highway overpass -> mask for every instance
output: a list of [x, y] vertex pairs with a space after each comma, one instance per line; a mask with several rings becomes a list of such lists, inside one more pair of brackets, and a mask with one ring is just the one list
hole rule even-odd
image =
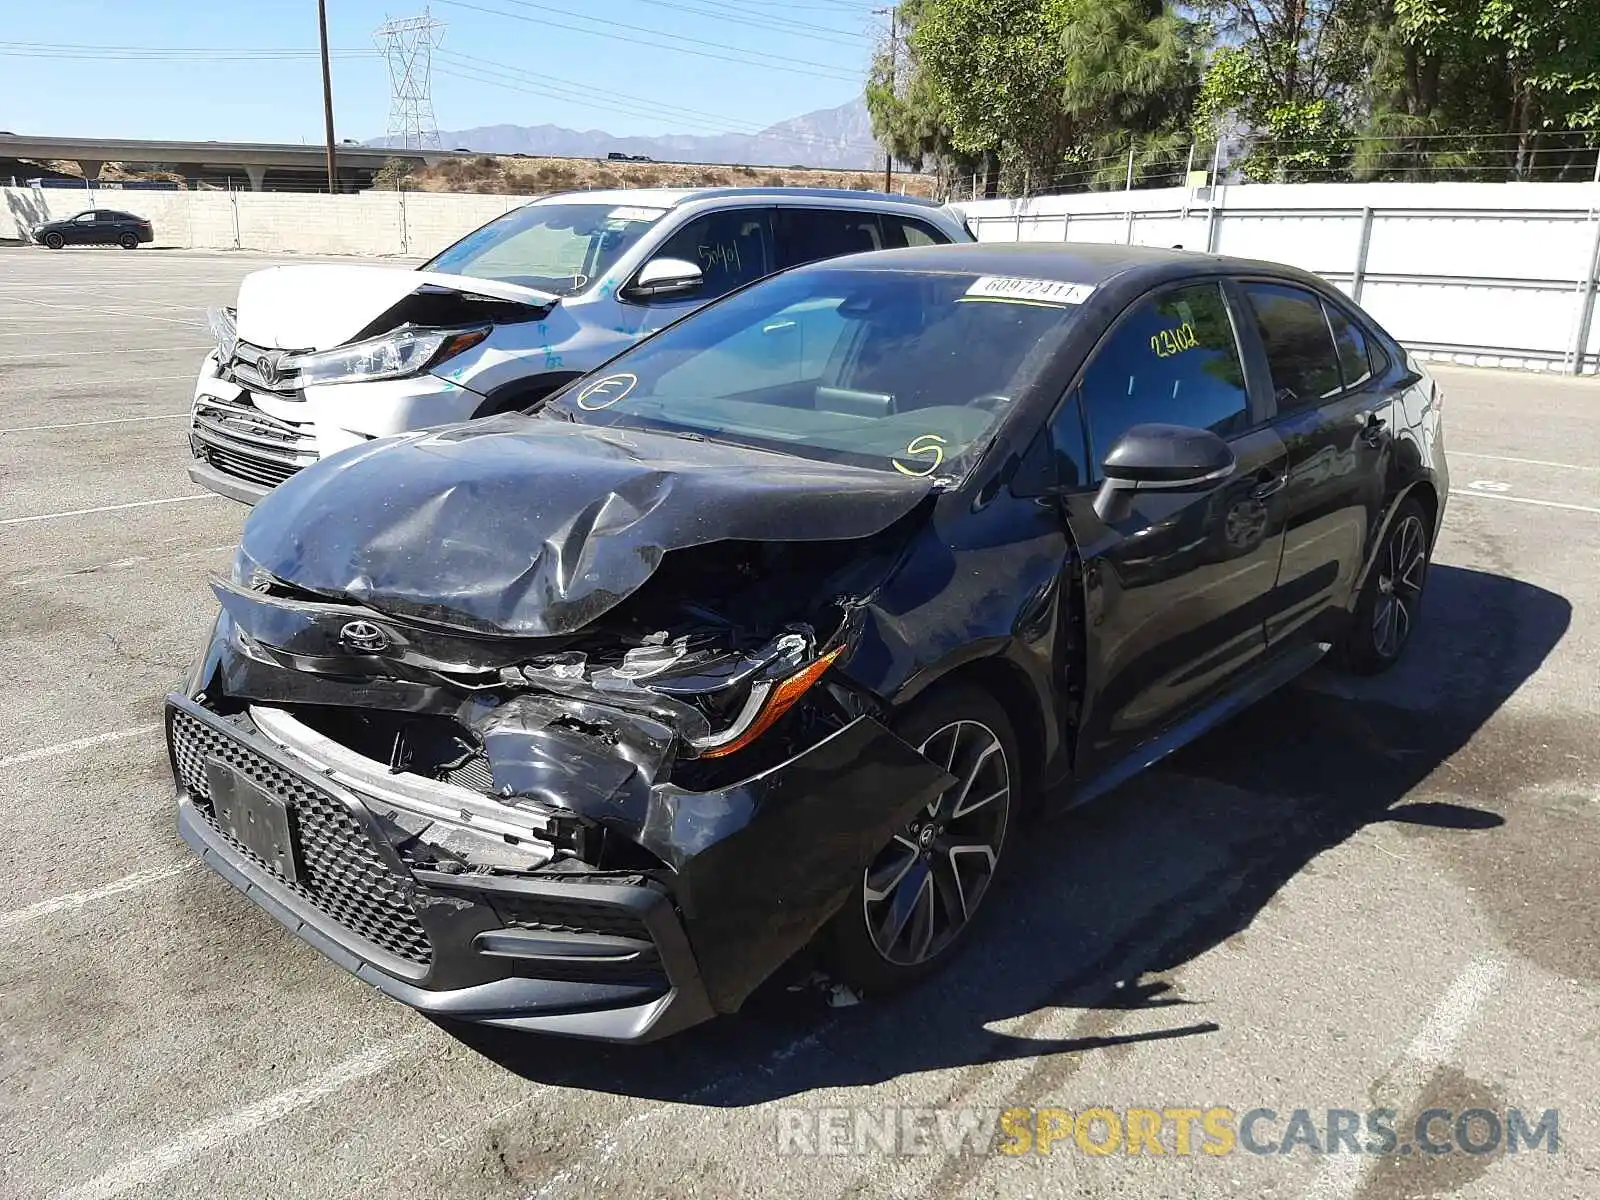
[[[203, 182], [257, 191], [268, 190], [319, 191], [328, 188], [324, 145], [174, 141], [36, 136], [0, 133], [0, 160], [75, 161], [86, 179], [96, 179], [104, 163], [157, 167], [182, 174], [190, 186]], [[457, 155], [453, 152], [404, 150], [344, 144], [336, 147], [336, 171], [340, 191], [356, 191], [370, 186], [377, 170], [391, 157], [426, 164]]]

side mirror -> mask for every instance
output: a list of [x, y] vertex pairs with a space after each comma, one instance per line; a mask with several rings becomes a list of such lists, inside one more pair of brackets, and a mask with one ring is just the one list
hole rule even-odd
[[629, 295], [639, 297], [656, 297], [689, 294], [700, 289], [704, 282], [703, 272], [699, 266], [686, 260], [670, 258], [658, 258], [650, 261], [642, 267], [628, 291]]
[[1094, 503], [1096, 512], [1103, 520], [1114, 520], [1123, 509], [1130, 494], [1137, 491], [1180, 490], [1204, 486], [1225, 479], [1236, 467], [1235, 455], [1224, 440], [1211, 431], [1175, 425], [1147, 424], [1131, 427], [1109, 450], [1102, 465], [1104, 481]]

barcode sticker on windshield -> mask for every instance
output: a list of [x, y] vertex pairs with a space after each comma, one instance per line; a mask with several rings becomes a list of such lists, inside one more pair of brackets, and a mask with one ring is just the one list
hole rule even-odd
[[1026, 303], [1054, 306], [1078, 305], [1086, 301], [1095, 290], [1093, 285], [1078, 284], [1055, 280], [994, 276], [984, 276], [976, 279], [963, 296], [963, 300]]

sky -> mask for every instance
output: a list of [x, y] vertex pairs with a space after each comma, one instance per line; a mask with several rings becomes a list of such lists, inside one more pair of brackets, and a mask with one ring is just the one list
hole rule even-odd
[[[493, 124], [550, 124], [627, 135], [749, 133], [789, 117], [849, 102], [860, 94], [873, 45], [884, 34], [886, 17], [873, 15], [887, 0], [475, 0], [429, 0], [430, 15], [445, 26], [433, 58], [431, 92], [439, 129], [448, 131]], [[315, 0], [54, 0], [10, 6], [0, 28], [0, 131], [45, 135], [321, 143], [323, 134]], [[386, 133], [390, 92], [389, 73], [372, 34], [386, 18], [420, 15], [423, 5], [327, 0], [337, 138], [366, 140]]]

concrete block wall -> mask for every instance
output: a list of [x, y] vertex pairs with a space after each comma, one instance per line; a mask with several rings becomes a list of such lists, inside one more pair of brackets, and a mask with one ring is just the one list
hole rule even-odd
[[380, 192], [332, 196], [309, 193], [268, 193], [197, 191], [162, 192], [0, 187], [0, 240], [25, 240], [32, 227], [95, 207], [114, 208], [149, 218], [154, 226], [157, 246], [217, 250], [244, 249], [270, 252], [377, 257], [429, 257], [486, 222], [530, 200], [531, 196]]

